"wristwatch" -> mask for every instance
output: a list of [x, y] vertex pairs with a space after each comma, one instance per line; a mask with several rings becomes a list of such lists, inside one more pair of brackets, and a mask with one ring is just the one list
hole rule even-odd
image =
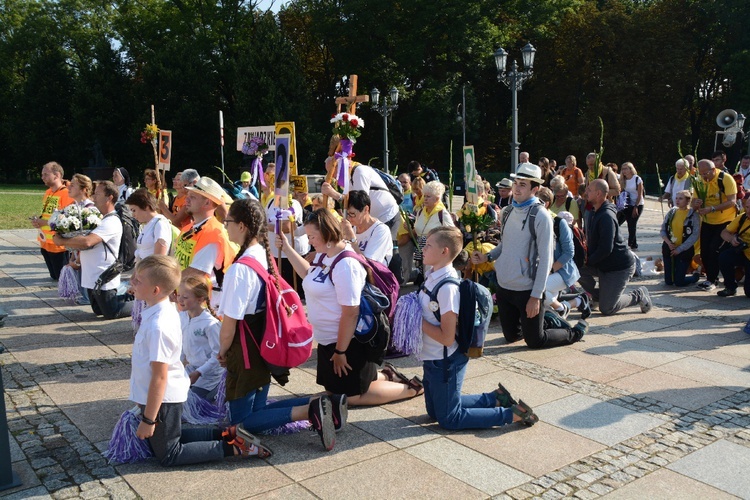
[[345, 355], [346, 353], [347, 352], [339, 350], [335, 348], [334, 349], [334, 353], [340, 355]]
[[358, 242], [356, 241], [358, 241], [356, 235], [355, 235], [348, 241], [353, 244]]

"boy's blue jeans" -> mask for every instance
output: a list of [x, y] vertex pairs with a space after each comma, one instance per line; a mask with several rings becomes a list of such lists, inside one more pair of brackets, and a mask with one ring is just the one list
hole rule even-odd
[[230, 417], [232, 426], [241, 423], [248, 432], [256, 433], [275, 428], [291, 422], [291, 413], [292, 407], [309, 405], [310, 397], [287, 399], [267, 404], [267, 398], [270, 385], [266, 385], [248, 393], [245, 397], [229, 401]]
[[513, 415], [512, 410], [496, 406], [497, 401], [495, 392], [472, 395], [460, 395], [468, 361], [468, 357], [457, 350], [446, 359], [434, 360], [427, 360], [423, 362], [424, 375], [423, 380], [425, 391], [424, 395], [427, 412], [430, 417], [438, 421], [439, 425], [446, 429], [452, 430], [488, 428], [512, 423]]

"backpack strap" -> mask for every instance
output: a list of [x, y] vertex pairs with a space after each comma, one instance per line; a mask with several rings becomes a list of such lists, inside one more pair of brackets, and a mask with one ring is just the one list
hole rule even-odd
[[553, 229], [556, 240], [559, 240], [560, 236], [560, 224], [562, 220], [562, 218], [558, 216], [554, 216], [556, 217], [553, 220]]
[[329, 267], [329, 272], [328, 274], [331, 280], [332, 285], [333, 283], [333, 277], [332, 277], [334, 268], [338, 262], [347, 257], [353, 258], [362, 264], [365, 268], [366, 272], [370, 272], [370, 267], [365, 258], [359, 254], [353, 251], [349, 250], [344, 250], [337, 255], [332, 262]]
[[[434, 302], [439, 304], [438, 300], [437, 295], [440, 289], [444, 284], [452, 283], [460, 287], [460, 280], [456, 278], [450, 276], [445, 278], [440, 281], [433, 287], [432, 291], [428, 290], [423, 284], [421, 288], [428, 296], [431, 302]], [[437, 321], [441, 320], [440, 310], [439, 312], [439, 305], [437, 310], [433, 312]]]
[[573, 201], [573, 198], [569, 197], [566, 197], [565, 203], [566, 211], [570, 212], [570, 207]]

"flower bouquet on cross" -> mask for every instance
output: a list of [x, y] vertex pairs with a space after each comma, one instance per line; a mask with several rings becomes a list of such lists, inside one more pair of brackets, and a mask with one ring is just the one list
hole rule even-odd
[[349, 180], [350, 161], [354, 156], [353, 150], [353, 145], [361, 134], [361, 129], [364, 128], [364, 121], [356, 115], [349, 113], [341, 113], [333, 115], [330, 121], [334, 125], [333, 130], [334, 135], [340, 137], [340, 143], [334, 156], [336, 161], [336, 174], [335, 179], [338, 185], [343, 191], [344, 196], [348, 195], [350, 183]]
[[98, 226], [103, 216], [96, 207], [81, 207], [76, 204], [70, 204], [61, 211], [54, 212], [49, 221], [50, 228], [60, 235], [65, 238], [71, 238], [75, 236], [87, 235]]
[[251, 186], [254, 186], [259, 180], [263, 188], [267, 187], [263, 173], [262, 162], [263, 155], [269, 151], [269, 146], [260, 136], [253, 136], [243, 143], [242, 150], [243, 155], [250, 157], [250, 155], [254, 157], [251, 168]]

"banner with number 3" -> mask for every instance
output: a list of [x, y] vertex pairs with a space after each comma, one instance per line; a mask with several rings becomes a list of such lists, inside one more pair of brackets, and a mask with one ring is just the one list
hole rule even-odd
[[172, 132], [167, 130], [159, 130], [159, 169], [169, 171], [170, 167], [172, 148]]

